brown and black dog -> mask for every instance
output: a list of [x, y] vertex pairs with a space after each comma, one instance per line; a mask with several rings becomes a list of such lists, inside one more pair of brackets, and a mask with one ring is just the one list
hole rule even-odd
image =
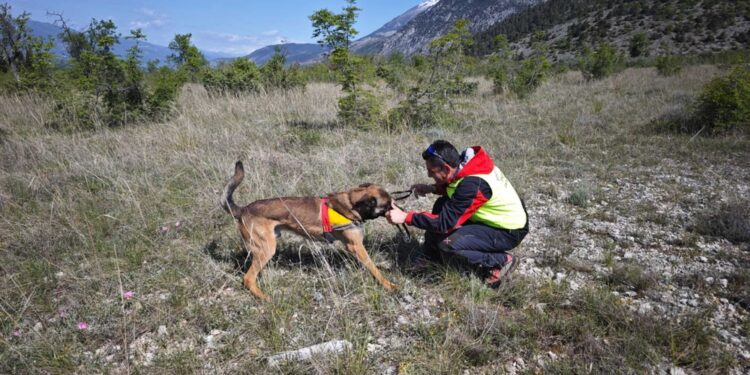
[[[291, 231], [301, 236], [323, 241], [325, 231], [321, 215], [321, 198], [311, 197], [283, 197], [258, 200], [244, 207], [237, 206], [231, 196], [244, 177], [243, 164], [239, 160], [235, 165], [234, 175], [225, 186], [221, 200], [222, 207], [235, 218], [246, 249], [252, 256], [252, 262], [243, 279], [244, 286], [254, 295], [263, 300], [269, 299], [258, 287], [256, 281], [259, 273], [276, 252], [276, 237], [280, 230]], [[326, 205], [354, 223], [358, 224], [384, 215], [391, 206], [391, 197], [383, 188], [373, 184], [365, 184], [348, 191], [335, 193], [328, 195]], [[348, 229], [332, 232], [333, 237], [343, 242], [347, 251], [356, 257], [385, 289], [393, 290], [398, 287], [382, 276], [378, 268], [370, 258], [363, 244], [363, 234], [360, 225], [352, 225]]]

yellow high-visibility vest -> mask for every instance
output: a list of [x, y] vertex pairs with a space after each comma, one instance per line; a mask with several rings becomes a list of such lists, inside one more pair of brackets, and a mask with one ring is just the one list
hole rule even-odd
[[[488, 183], [492, 191], [492, 195], [490, 199], [479, 207], [475, 212], [468, 220], [474, 222], [481, 223], [492, 227], [512, 230], [524, 228], [527, 220], [527, 216], [520, 199], [517, 193], [510, 183], [501, 171], [495, 166], [490, 174], [484, 174], [470, 175], [481, 178]], [[461, 178], [448, 185], [446, 191], [448, 197], [452, 198], [456, 188], [463, 179]]]

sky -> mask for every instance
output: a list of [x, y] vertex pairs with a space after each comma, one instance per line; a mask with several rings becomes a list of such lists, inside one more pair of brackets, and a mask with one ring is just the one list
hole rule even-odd
[[[233, 56], [247, 55], [254, 50], [268, 45], [282, 43], [317, 43], [312, 37], [313, 28], [308, 17], [318, 10], [326, 9], [339, 14], [346, 5], [345, 0], [216, 0], [212, 1], [188, 0], [0, 0], [9, 4], [13, 14], [17, 15], [24, 11], [30, 13], [33, 20], [52, 23], [56, 17], [47, 16], [47, 11], [62, 13], [69, 26], [79, 30], [88, 25], [93, 17], [99, 20], [112, 19], [124, 36], [132, 29], [141, 28], [150, 43], [165, 46], [178, 34], [192, 33], [192, 42], [202, 50], [222, 53]], [[359, 31], [358, 37], [362, 37], [374, 31], [387, 22], [424, 0], [359, 0], [356, 5], [361, 8], [355, 28]]]

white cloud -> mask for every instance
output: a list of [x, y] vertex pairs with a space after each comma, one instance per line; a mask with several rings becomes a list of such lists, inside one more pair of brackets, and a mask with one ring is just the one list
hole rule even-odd
[[244, 35], [228, 33], [208, 32], [199, 32], [193, 34], [193, 41], [199, 48], [210, 51], [219, 52], [240, 56], [249, 54], [255, 50], [269, 45], [287, 42], [288, 38], [282, 35], [277, 31], [271, 32], [264, 32], [259, 35]]
[[139, 14], [138, 18], [130, 22], [130, 27], [133, 28], [150, 29], [148, 28], [154, 29], [161, 28], [169, 23], [168, 17], [165, 15], [160, 13], [155, 10], [148, 8], [141, 8], [135, 11]]

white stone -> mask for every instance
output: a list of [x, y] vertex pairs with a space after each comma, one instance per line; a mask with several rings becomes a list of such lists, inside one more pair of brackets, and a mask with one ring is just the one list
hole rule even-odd
[[706, 283], [711, 284], [715, 283], [714, 282], [714, 278], [712, 277], [706, 277], [705, 279]]
[[277, 366], [280, 362], [295, 361], [303, 361], [312, 358], [314, 355], [322, 353], [338, 353], [351, 350], [352, 345], [349, 341], [343, 340], [335, 340], [323, 343], [300, 349], [284, 352], [268, 357], [267, 361], [270, 366]]
[[728, 285], [728, 280], [723, 278], [719, 280], [720, 285], [724, 288], [726, 288]]
[[704, 256], [700, 256], [699, 259], [699, 261], [703, 263], [707, 263], [708, 261], [708, 259]]
[[158, 336], [166, 336], [168, 333], [167, 329], [165, 325], [160, 325], [158, 328]]
[[642, 315], [645, 315], [653, 311], [653, 306], [649, 303], [648, 302], [640, 305], [638, 309], [638, 313]]

